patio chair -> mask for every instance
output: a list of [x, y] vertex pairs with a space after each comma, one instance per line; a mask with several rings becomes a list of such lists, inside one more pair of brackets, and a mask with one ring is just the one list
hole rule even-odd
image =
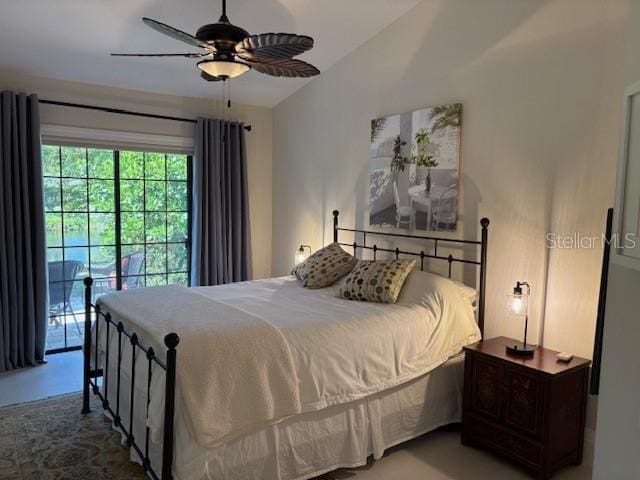
[[394, 194], [394, 199], [396, 211], [396, 228], [400, 228], [400, 223], [409, 223], [409, 229], [415, 229], [415, 220], [416, 210], [411, 206], [405, 205], [401, 205], [400, 198], [396, 181], [393, 182]]
[[141, 281], [140, 272], [141, 274], [144, 263], [144, 252], [136, 252], [122, 258], [122, 271], [123, 281], [122, 288], [126, 290], [127, 289], [136, 288], [140, 287]]
[[[125, 290], [141, 287], [141, 279], [140, 275], [142, 271], [144, 263], [144, 252], [139, 251], [126, 255], [121, 258], [122, 289]], [[95, 275], [101, 275], [109, 278], [97, 279], [95, 285], [96, 292], [101, 293], [110, 290], [115, 290], [117, 286], [116, 273], [116, 264], [113, 263], [105, 267], [100, 268], [96, 267], [91, 268]]]
[[60, 325], [58, 318], [61, 314], [63, 316], [69, 311], [71, 313], [79, 335], [82, 335], [71, 300], [71, 296], [73, 287], [73, 283], [78, 273], [85, 267], [82, 262], [71, 260], [53, 261], [48, 263], [49, 281], [49, 314], [53, 324]]

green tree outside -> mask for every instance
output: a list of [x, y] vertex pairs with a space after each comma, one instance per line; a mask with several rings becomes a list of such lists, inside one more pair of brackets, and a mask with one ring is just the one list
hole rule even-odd
[[[48, 261], [61, 260], [64, 240], [64, 255], [66, 259], [80, 260], [86, 266], [83, 275], [97, 276], [93, 270], [103, 270], [115, 263], [116, 223], [114, 150], [46, 145], [42, 149], [48, 253]], [[119, 151], [122, 256], [145, 251], [145, 242], [158, 244], [146, 245], [145, 267], [141, 273], [146, 275], [144, 285], [160, 285], [168, 283], [187, 284], [188, 256], [186, 241], [188, 237], [188, 212], [187, 155], [128, 151]]]

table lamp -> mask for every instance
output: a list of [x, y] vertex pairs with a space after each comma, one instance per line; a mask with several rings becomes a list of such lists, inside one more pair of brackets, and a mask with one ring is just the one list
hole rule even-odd
[[[527, 344], [528, 316], [530, 291], [530, 285], [526, 282], [521, 282], [519, 280], [513, 290], [513, 294], [508, 295], [508, 309], [513, 316], [518, 317], [524, 317], [525, 319], [524, 339], [522, 343], [518, 343], [506, 346], [507, 353], [518, 356], [525, 356], [529, 357], [534, 355], [535, 347], [531, 345]], [[522, 286], [526, 287], [526, 293], [523, 293]]]
[[[308, 245], [303, 245], [301, 244], [299, 248], [296, 250], [295, 257], [294, 262], [295, 260], [295, 265], [297, 265], [305, 260], [310, 256], [311, 252], [311, 247]], [[306, 250], [304, 249], [308, 249], [308, 251]]]

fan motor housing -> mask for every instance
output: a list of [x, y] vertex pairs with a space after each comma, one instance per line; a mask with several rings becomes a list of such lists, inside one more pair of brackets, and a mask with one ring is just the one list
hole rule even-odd
[[196, 38], [207, 43], [214, 44], [221, 49], [228, 49], [232, 50], [238, 42], [249, 36], [249, 33], [245, 30], [233, 24], [224, 22], [216, 22], [218, 23], [208, 24], [200, 27], [196, 33]]

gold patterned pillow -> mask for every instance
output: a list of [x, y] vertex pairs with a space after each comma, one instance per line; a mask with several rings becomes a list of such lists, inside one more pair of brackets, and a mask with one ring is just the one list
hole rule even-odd
[[357, 259], [342, 249], [338, 243], [333, 243], [317, 251], [294, 268], [292, 272], [302, 283], [303, 286], [309, 288], [323, 288], [332, 284], [337, 280], [350, 272], [356, 263]]
[[404, 260], [374, 261], [359, 260], [351, 272], [346, 278], [344, 283], [336, 292], [337, 297], [353, 300], [369, 301], [381, 303], [395, 303], [407, 277], [415, 265], [415, 260]]

